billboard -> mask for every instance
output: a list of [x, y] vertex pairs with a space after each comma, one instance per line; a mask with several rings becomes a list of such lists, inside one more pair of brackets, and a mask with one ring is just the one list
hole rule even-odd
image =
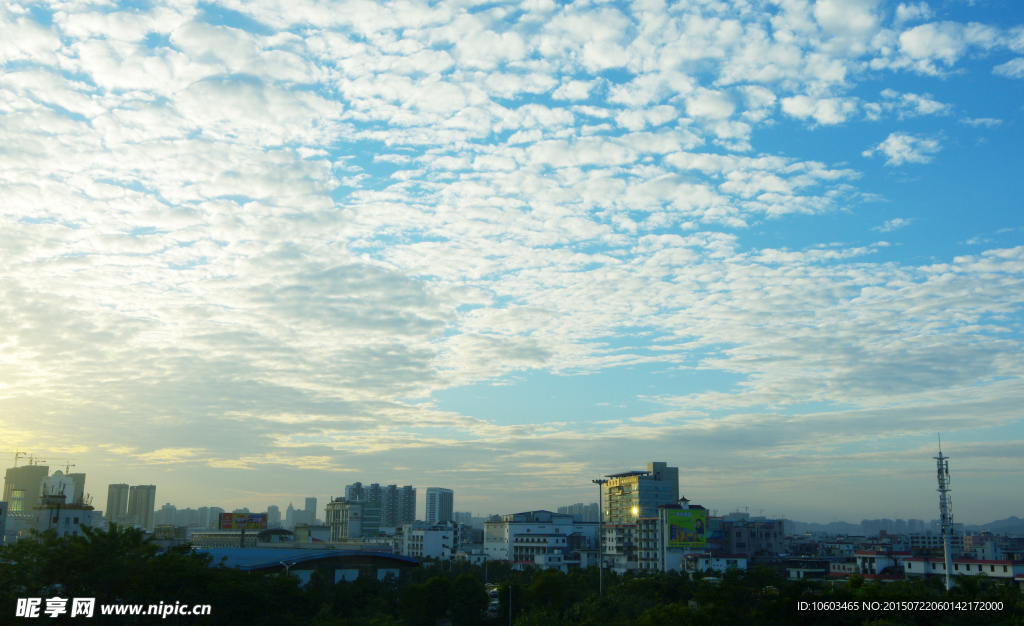
[[667, 547], [672, 548], [706, 548], [706, 510], [666, 510], [666, 524], [668, 528]]
[[234, 513], [221, 513], [220, 529], [225, 530], [236, 530], [240, 529], [249, 530], [261, 530], [267, 528], [267, 513], [254, 514]]

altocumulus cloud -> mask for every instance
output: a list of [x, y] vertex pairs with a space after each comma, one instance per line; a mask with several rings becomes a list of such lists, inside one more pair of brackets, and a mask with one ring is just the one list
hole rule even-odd
[[[937, 21], [926, 3], [892, 8], [869, 3], [573, 3], [267, 2], [158, 2], [124, 11], [103, 3], [5, 4], [0, 10], [0, 143], [0, 422], [7, 445], [49, 450], [54, 431], [74, 440], [99, 473], [125, 464], [135, 472], [245, 469], [268, 472], [320, 471], [316, 490], [357, 479], [458, 481], [459, 492], [484, 507], [494, 489], [520, 479], [535, 490], [521, 497], [575, 497], [566, 480], [685, 451], [693, 489], [742, 484], [754, 467], [826, 492], [826, 480], [869, 460], [808, 441], [840, 446], [952, 429], [970, 415], [979, 429], [1010, 423], [1021, 390], [1018, 327], [1024, 249], [1014, 247], [924, 264], [873, 260], [887, 244], [873, 241], [792, 249], [743, 243], [751, 227], [853, 211], [871, 196], [857, 189], [863, 174], [849, 164], [753, 150], [759, 133], [787, 123], [797, 134], [891, 118], [942, 118], [955, 109], [931, 95], [887, 88], [874, 103], [853, 94], [860, 80], [953, 73], [964, 57], [1020, 52], [1019, 28]], [[736, 377], [736, 387], [652, 395], [650, 411], [618, 420], [530, 420], [515, 424], [447, 409], [433, 395], [529, 370], [572, 376], [651, 365], [690, 373], [715, 372]], [[939, 136], [896, 131], [866, 151], [893, 166], [929, 163], [940, 154]], [[1020, 77], [1020, 58], [995, 66], [996, 75]], [[723, 454], [743, 457], [727, 471], [709, 469]], [[897, 217], [876, 230], [892, 231], [912, 221]]]

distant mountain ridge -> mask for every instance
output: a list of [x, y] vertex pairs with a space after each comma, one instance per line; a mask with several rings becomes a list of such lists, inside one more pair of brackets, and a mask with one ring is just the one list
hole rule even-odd
[[[835, 534], [857, 535], [861, 533], [861, 524], [854, 524], [843, 521], [838, 521], [825, 524], [804, 522], [785, 519], [787, 533], [802, 534], [806, 532], [823, 532]], [[963, 530], [974, 532], [990, 531], [1001, 534], [1024, 534], [1024, 519], [1014, 516], [1005, 519], [977, 525], [965, 525]]]
[[785, 522], [787, 532], [794, 534], [802, 534], [806, 532], [822, 532], [834, 534], [860, 534], [861, 528], [859, 524], [853, 524], [842, 521], [833, 522], [826, 524], [810, 523], [787, 519]]
[[1015, 516], [1001, 520], [994, 521], [986, 524], [965, 526], [965, 530], [976, 531], [988, 531], [1004, 533], [1020, 534], [1024, 534], [1024, 520]]

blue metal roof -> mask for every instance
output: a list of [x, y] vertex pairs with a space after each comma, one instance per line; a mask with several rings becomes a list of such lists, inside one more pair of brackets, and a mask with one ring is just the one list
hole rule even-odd
[[244, 571], [264, 569], [287, 565], [291, 567], [298, 563], [329, 558], [343, 558], [348, 557], [375, 558], [393, 561], [397, 567], [417, 567], [421, 565], [417, 559], [384, 552], [376, 552], [353, 550], [287, 549], [265, 548], [212, 548], [208, 549], [197, 549], [195, 552], [209, 554], [213, 559], [213, 565], [222, 563], [228, 567], [237, 567]]

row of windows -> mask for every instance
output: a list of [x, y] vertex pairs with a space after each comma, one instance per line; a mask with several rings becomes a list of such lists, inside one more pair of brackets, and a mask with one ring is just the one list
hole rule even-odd
[[[977, 567], [977, 571], [982, 572], [984, 571], [984, 566], [978, 563]], [[931, 570], [937, 570], [937, 563], [931, 563]], [[1004, 565], [1002, 567], [1002, 572], [1007, 573], [1008, 571], [1008, 566]], [[966, 571], [971, 571], [971, 564], [965, 564]], [[995, 565], [989, 565], [990, 572], [995, 572]], [[955, 571], [959, 571], [960, 567], [960, 564], [954, 564]], [[907, 563], [907, 569], [913, 569], [913, 563]]]

